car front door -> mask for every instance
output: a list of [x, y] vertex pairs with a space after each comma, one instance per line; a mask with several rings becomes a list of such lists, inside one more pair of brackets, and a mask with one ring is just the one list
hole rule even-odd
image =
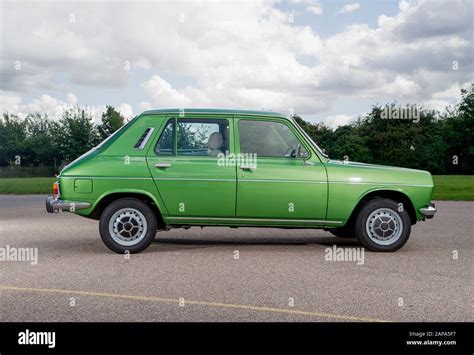
[[228, 166], [220, 163], [224, 156], [233, 150], [232, 145], [232, 118], [211, 118], [200, 115], [192, 116], [187, 115], [186, 118], [174, 117], [168, 118], [161, 132], [157, 135], [153, 147], [148, 153], [147, 160], [153, 179], [171, 217], [178, 221], [185, 220], [189, 217], [235, 217], [236, 170], [235, 166]]
[[284, 119], [240, 118], [235, 117], [234, 129], [237, 131], [236, 148], [242, 161], [237, 168], [237, 202], [236, 217], [241, 218], [253, 218], [285, 220], [310, 220], [318, 222], [325, 220], [327, 203], [327, 180], [325, 168], [318, 157], [310, 148], [291, 123]]

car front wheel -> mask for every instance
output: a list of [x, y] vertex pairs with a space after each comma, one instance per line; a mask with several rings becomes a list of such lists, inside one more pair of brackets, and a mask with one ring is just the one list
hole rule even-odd
[[356, 219], [355, 226], [355, 232], [360, 243], [369, 250], [379, 252], [392, 252], [401, 248], [408, 240], [411, 230], [411, 220], [409, 215], [403, 205], [389, 199], [383, 198], [376, 198], [366, 203], [361, 209]]
[[110, 203], [101, 214], [99, 228], [101, 238], [108, 248], [117, 253], [137, 253], [142, 251], [150, 245], [156, 235], [157, 227], [157, 220], [155, 214], [149, 206], [140, 200], [132, 198], [123, 198]]

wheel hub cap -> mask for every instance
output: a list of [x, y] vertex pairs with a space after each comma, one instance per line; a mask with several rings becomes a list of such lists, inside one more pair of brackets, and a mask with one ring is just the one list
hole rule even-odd
[[147, 226], [146, 219], [140, 211], [132, 208], [125, 208], [114, 213], [109, 222], [109, 231], [111, 236], [114, 241], [121, 245], [130, 246], [137, 244], [144, 238], [147, 230]]
[[366, 224], [366, 231], [372, 241], [380, 245], [389, 245], [395, 243], [400, 237], [403, 231], [403, 225], [402, 220], [399, 214], [390, 208], [381, 208], [374, 211], [368, 216]]

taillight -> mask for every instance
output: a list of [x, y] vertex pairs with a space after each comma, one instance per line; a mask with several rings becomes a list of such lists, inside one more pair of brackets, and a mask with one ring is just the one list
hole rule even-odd
[[55, 198], [58, 197], [59, 197], [60, 193], [59, 188], [59, 184], [56, 180], [56, 182], [54, 182], [53, 187], [53, 194]]

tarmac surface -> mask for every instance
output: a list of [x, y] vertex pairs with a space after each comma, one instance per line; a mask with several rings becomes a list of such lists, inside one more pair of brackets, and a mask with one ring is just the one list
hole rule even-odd
[[[17, 248], [32, 248], [29, 261], [0, 260], [0, 321], [280, 321], [457, 321], [473, 321], [474, 269], [474, 218], [474, 202], [437, 201], [438, 214], [433, 219], [414, 225], [408, 243], [396, 253], [376, 253], [355, 249], [359, 254], [347, 254], [346, 260], [327, 260], [334, 249], [338, 252], [361, 247], [355, 240], [337, 238], [322, 230], [298, 230], [255, 228], [202, 228], [180, 229], [157, 233], [155, 242], [144, 252], [127, 257], [109, 251], [101, 241], [98, 230], [98, 222], [68, 213], [47, 214], [44, 207], [45, 196], [26, 196], [0, 195], [0, 253]], [[348, 260], [350, 255], [359, 255], [359, 260]], [[33, 259], [37, 250], [37, 264]]]

